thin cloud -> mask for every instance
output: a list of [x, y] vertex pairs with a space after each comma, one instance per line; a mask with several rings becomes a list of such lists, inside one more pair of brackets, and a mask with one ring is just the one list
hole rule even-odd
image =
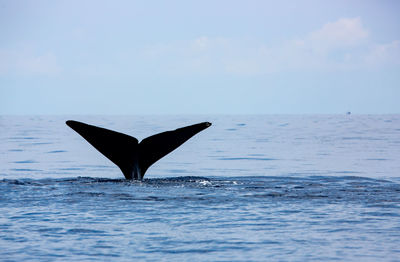
[[365, 58], [365, 62], [369, 65], [374, 67], [383, 66], [390, 64], [395, 65], [400, 65], [400, 40], [395, 40], [387, 44], [374, 45], [371, 49], [369, 53]]
[[288, 71], [321, 70], [350, 70], [374, 66], [377, 67], [394, 62], [393, 57], [399, 57], [399, 41], [396, 40], [388, 44], [377, 45], [370, 42], [370, 33], [364, 26], [360, 17], [354, 18], [341, 18], [334, 22], [330, 22], [323, 25], [318, 29], [307, 34], [302, 37], [288, 40], [273, 46], [266, 45], [261, 42], [239, 39], [233, 39], [221, 37], [214, 37], [202, 36], [192, 40], [158, 45], [147, 48], [144, 54], [148, 54], [147, 58], [157, 61], [160, 71], [175, 74], [219, 74], [223, 73], [243, 75], [255, 75]]
[[43, 54], [37, 54], [27, 49], [4, 49], [0, 50], [0, 74], [3, 75], [53, 75], [61, 72], [61, 68], [58, 63], [55, 55], [51, 52], [47, 52]]
[[363, 26], [360, 17], [356, 18], [342, 18], [335, 22], [325, 24], [321, 29], [315, 31], [310, 33], [303, 41], [311, 48], [315, 50], [326, 51], [339, 48], [343, 48], [355, 46], [359, 45], [368, 37], [369, 33]]

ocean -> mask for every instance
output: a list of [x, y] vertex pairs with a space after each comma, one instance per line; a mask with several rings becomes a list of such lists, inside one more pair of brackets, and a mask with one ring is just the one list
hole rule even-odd
[[[400, 261], [400, 115], [209, 115], [137, 116], [0, 116], [0, 261]], [[205, 121], [212, 122], [212, 126], [198, 134], [148, 169], [143, 181], [127, 181], [118, 168], [64, 123], [69, 118], [128, 134], [140, 140], [157, 133]]]

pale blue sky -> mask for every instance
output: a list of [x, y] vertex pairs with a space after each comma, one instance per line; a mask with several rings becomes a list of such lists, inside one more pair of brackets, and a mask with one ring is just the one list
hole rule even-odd
[[0, 114], [250, 114], [305, 113], [400, 113], [400, 1], [336, 1], [203, 1], [12, 1], [0, 0]]

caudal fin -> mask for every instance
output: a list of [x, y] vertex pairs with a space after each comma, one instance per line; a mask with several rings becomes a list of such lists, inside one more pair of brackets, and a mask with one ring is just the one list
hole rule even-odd
[[211, 125], [209, 122], [205, 122], [157, 134], [144, 139], [139, 144], [137, 139], [128, 135], [103, 128], [75, 121], [70, 120], [65, 123], [78, 133], [93, 146], [120, 168], [126, 179], [142, 179], [148, 168], [157, 161], [181, 145], [193, 136]]

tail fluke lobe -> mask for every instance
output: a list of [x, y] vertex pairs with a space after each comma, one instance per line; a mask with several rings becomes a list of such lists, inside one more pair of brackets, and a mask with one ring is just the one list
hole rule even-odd
[[157, 161], [177, 148], [189, 139], [201, 131], [211, 126], [211, 123], [207, 122], [197, 124], [177, 129], [176, 130], [163, 132], [146, 138], [141, 141], [139, 145], [140, 151], [140, 162], [139, 160], [140, 168], [143, 173], [153, 164]]
[[126, 179], [142, 179], [145, 173], [150, 166], [163, 157], [174, 150], [196, 134], [209, 127], [212, 123], [205, 122], [177, 129], [173, 131], [168, 131], [151, 136], [143, 140], [139, 144], [137, 139], [128, 135], [103, 128], [90, 125], [76, 121], [69, 120], [65, 123], [78, 133], [93, 146], [121, 169]]
[[78, 133], [93, 146], [121, 169], [126, 179], [133, 179], [133, 170], [137, 161], [138, 147], [138, 141], [136, 138], [117, 132], [103, 128], [75, 121], [70, 120], [65, 123]]

